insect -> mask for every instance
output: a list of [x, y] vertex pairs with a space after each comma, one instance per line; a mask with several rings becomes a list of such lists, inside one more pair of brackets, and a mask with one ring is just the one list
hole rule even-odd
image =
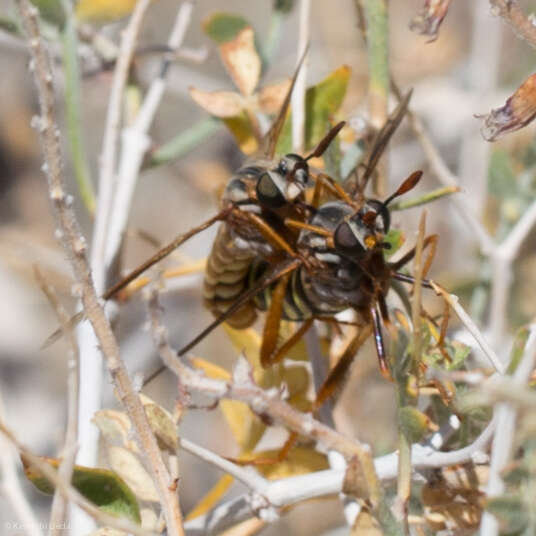
[[[249, 266], [254, 259], [259, 257], [272, 259], [297, 256], [293, 246], [299, 233], [284, 226], [284, 218], [305, 219], [308, 209], [305, 203], [304, 191], [310, 186], [309, 159], [321, 156], [345, 124], [341, 122], [334, 126], [307, 157], [290, 153], [279, 159], [274, 158], [277, 143], [287, 116], [292, 93], [298, 73], [305, 57], [305, 52], [297, 66], [279, 113], [270, 129], [261, 142], [259, 154], [252, 158], [231, 177], [223, 194], [220, 211], [210, 219], [176, 238], [106, 291], [102, 297], [107, 300], [113, 297], [146, 270], [164, 258], [192, 237], [218, 222], [222, 223], [207, 263], [204, 281], [204, 301], [208, 308], [217, 315], [226, 311], [243, 289]], [[257, 314], [253, 305], [245, 303], [241, 309], [227, 319], [236, 328], [250, 326]], [[58, 329], [43, 345], [48, 346], [62, 334]], [[83, 313], [79, 313], [70, 320], [74, 326], [83, 318]]]
[[[225, 305], [226, 309], [220, 311], [221, 315], [194, 339], [179, 351], [180, 356], [193, 347], [222, 322], [233, 318], [246, 307], [250, 310], [269, 310], [265, 323], [261, 353], [261, 364], [268, 366], [281, 358], [289, 347], [296, 342], [307, 330], [313, 318], [332, 318], [337, 313], [349, 307], [370, 311], [371, 294], [366, 288], [385, 280], [377, 294], [383, 296], [389, 286], [388, 268], [380, 263], [384, 252], [376, 249], [357, 265], [339, 251], [344, 245], [343, 239], [351, 240], [350, 231], [368, 229], [368, 234], [363, 239], [367, 249], [382, 241], [378, 235], [387, 233], [390, 225], [389, 202], [416, 186], [421, 172], [414, 174], [391, 196], [385, 202], [364, 199], [363, 195], [355, 195], [355, 200], [342, 188], [325, 175], [320, 175], [316, 179], [309, 219], [288, 217], [284, 219], [285, 232], [292, 230], [300, 233], [296, 239], [293, 254], [284, 256], [277, 262], [270, 258], [258, 256], [242, 268], [240, 275], [241, 285]], [[411, 93], [408, 93], [380, 131], [371, 149], [361, 181], [364, 188], [390, 138], [404, 116]], [[305, 322], [287, 343], [277, 349], [280, 321], [282, 319]], [[318, 207], [323, 186], [335, 194], [336, 201]], [[361, 293], [363, 303], [351, 302], [352, 296]], [[382, 371], [386, 373], [385, 360], [381, 359]], [[373, 320], [379, 325], [376, 309]], [[241, 327], [251, 324], [250, 318]]]

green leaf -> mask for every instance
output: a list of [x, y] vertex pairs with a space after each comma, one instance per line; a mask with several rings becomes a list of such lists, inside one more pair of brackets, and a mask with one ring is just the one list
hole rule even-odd
[[52, 24], [61, 28], [65, 25], [65, 13], [62, 6], [61, 0], [30, 0], [39, 10], [41, 17], [48, 22]]
[[[349, 66], [343, 65], [334, 71], [318, 84], [307, 89], [305, 100], [305, 112], [306, 116], [305, 127], [305, 146], [306, 150], [312, 149], [326, 133], [329, 128], [332, 116], [339, 110], [345, 96], [351, 72]], [[284, 154], [290, 152], [292, 148], [291, 133], [292, 117], [290, 113], [277, 146], [277, 153]]]
[[287, 14], [291, 12], [293, 10], [295, 2], [294, 0], [274, 0], [273, 9], [282, 13]]
[[220, 44], [233, 40], [237, 36], [240, 31], [250, 25], [242, 16], [221, 12], [217, 12], [206, 19], [203, 23], [203, 28], [206, 34], [217, 43]]
[[340, 167], [340, 174], [343, 181], [347, 179], [356, 168], [361, 161], [365, 153], [365, 145], [363, 140], [359, 140], [351, 145], [345, 153], [341, 160]]
[[0, 16], [0, 29], [8, 33], [18, 35], [20, 34], [20, 31], [16, 21], [13, 20], [5, 16]]
[[515, 336], [510, 355], [510, 359], [509, 364], [507, 370], [507, 375], [513, 375], [523, 356], [528, 338], [529, 334], [529, 329], [525, 327], [521, 327], [517, 332]]
[[[72, 479], [72, 484], [84, 497], [107, 513], [120, 517], [125, 517], [139, 524], [141, 520], [139, 507], [135, 495], [124, 481], [115, 472], [104, 469], [75, 466]], [[26, 477], [33, 483], [35, 487], [44, 493], [49, 494], [54, 494], [54, 487], [52, 483], [22, 457], [23, 464]], [[41, 459], [55, 469], [59, 467], [60, 460], [56, 459], [43, 457]]]
[[384, 252], [385, 257], [388, 258], [395, 254], [405, 242], [405, 237], [404, 233], [400, 230], [396, 229], [390, 229], [386, 236], [384, 238], [383, 242], [390, 244], [390, 249], [385, 249]]
[[420, 441], [428, 430], [429, 418], [423, 413], [416, 408], [411, 406], [405, 406], [399, 409], [399, 423], [401, 431], [411, 444], [412, 443]]

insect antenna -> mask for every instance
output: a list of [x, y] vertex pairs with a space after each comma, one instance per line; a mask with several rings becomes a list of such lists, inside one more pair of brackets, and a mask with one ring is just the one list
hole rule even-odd
[[[368, 182], [374, 171], [392, 136], [399, 126], [407, 111], [409, 103], [413, 90], [410, 90], [400, 102], [396, 109], [392, 113], [378, 132], [374, 140], [365, 166], [365, 170], [361, 178], [361, 184], [356, 184], [354, 190], [359, 190], [364, 191]], [[357, 191], [352, 192], [355, 195]]]
[[322, 156], [322, 155], [327, 149], [331, 143], [345, 125], [346, 123], [345, 121], [341, 121], [331, 128], [325, 136], [320, 141], [317, 145], [315, 149], [305, 158], [305, 161]]

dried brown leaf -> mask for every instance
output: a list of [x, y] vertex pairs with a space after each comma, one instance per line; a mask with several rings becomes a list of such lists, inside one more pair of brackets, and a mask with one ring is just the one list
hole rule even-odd
[[261, 71], [261, 61], [255, 47], [254, 40], [254, 33], [252, 27], [248, 27], [241, 30], [234, 39], [220, 45], [220, 53], [224, 64], [239, 91], [245, 96], [251, 96], [258, 83]]
[[362, 509], [359, 514], [350, 532], [351, 536], [382, 536], [383, 533], [378, 523], [368, 510]]
[[536, 116], [536, 74], [533, 74], [523, 83], [505, 103], [502, 107], [494, 109], [487, 115], [475, 116], [478, 118], [484, 118], [484, 123], [481, 129], [482, 136], [488, 141], [494, 141], [505, 134], [516, 131], [522, 128], [532, 121]]
[[447, 13], [451, 0], [426, 0], [423, 7], [416, 17], [410, 22], [410, 29], [418, 34], [429, 36], [430, 38], [429, 42], [435, 41], [438, 36], [439, 28], [443, 20]]
[[226, 91], [222, 91], [206, 92], [193, 87], [188, 90], [192, 98], [196, 103], [213, 116], [221, 118], [225, 118], [234, 117], [240, 114], [244, 107], [244, 98], [236, 92]]
[[261, 110], [267, 114], [276, 114], [280, 110], [291, 83], [290, 78], [284, 81], [276, 84], [269, 85], [261, 89], [258, 94], [258, 103]]

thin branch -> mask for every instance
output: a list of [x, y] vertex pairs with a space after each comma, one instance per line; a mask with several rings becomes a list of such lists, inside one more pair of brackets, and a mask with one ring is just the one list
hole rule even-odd
[[174, 489], [155, 437], [148, 422], [144, 409], [138, 396], [134, 391], [126, 369], [120, 357], [117, 342], [97, 295], [92, 279], [86, 256], [86, 242], [80, 233], [78, 224], [65, 189], [62, 171], [63, 165], [60, 144], [60, 136], [54, 106], [54, 89], [49, 57], [44, 47], [38, 22], [38, 11], [26, 0], [16, 0], [31, 51], [34, 78], [39, 95], [40, 116], [36, 122], [40, 133], [48, 180], [49, 192], [59, 227], [63, 247], [69, 258], [80, 292], [85, 312], [94, 329], [119, 398], [123, 404], [134, 426], [141, 450], [147, 458], [160, 498], [167, 525], [168, 533], [175, 536], [183, 534], [181, 513], [178, 501], [178, 495]]
[[138, 36], [144, 16], [152, 0], [140, 0], [136, 4], [126, 29], [123, 34], [111, 89], [103, 141], [103, 148], [101, 158], [97, 212], [95, 225], [91, 264], [94, 274], [96, 289], [100, 295], [105, 289], [106, 282], [105, 278], [107, 267], [105, 263], [105, 256], [108, 239], [108, 232], [113, 205], [116, 183], [116, 173], [117, 151], [119, 139], [123, 95], [132, 58], [134, 54]]
[[214, 466], [232, 476], [237, 480], [241, 482], [253, 491], [262, 494], [269, 483], [265, 478], [218, 455], [184, 438], [179, 438], [180, 447], [198, 458]]
[[[409, 109], [407, 115], [413, 130], [423, 150], [431, 169], [442, 184], [447, 187], [452, 187], [460, 189], [460, 183], [458, 177], [452, 173], [444, 161], [440, 153], [435, 146], [421, 119]], [[466, 199], [463, 195], [454, 195], [451, 199], [460, 216], [466, 221], [476, 236], [479, 243], [481, 252], [488, 256], [496, 247], [495, 243], [485, 228], [474, 214], [472, 209]], [[397, 99], [401, 99], [397, 93]]]
[[530, 18], [526, 16], [518, 4], [517, 0], [490, 0], [492, 14], [499, 16], [511, 27], [516, 35], [525, 41], [534, 48], [536, 48], [536, 28]]
[[[150, 0], [140, 0], [136, 4], [122, 37], [111, 86], [104, 132], [98, 188], [98, 199], [92, 240], [90, 262], [94, 284], [98, 296], [102, 295], [107, 284], [108, 267], [105, 262], [105, 254], [116, 182], [116, 165], [123, 98], [130, 66], [136, 45], [138, 36], [144, 16], [150, 4]], [[94, 413], [100, 409], [103, 387], [103, 357], [95, 334], [89, 323], [83, 322], [77, 330], [80, 350], [80, 374], [84, 379], [80, 387], [79, 424], [79, 441], [80, 449], [76, 461], [83, 465], [92, 466], [96, 464], [98, 453], [99, 430], [91, 422]], [[77, 527], [77, 516], [72, 516], [74, 531], [87, 532], [86, 527]]]
[[[346, 469], [332, 469], [294, 477], [290, 477], [269, 483], [264, 495], [271, 505], [280, 508], [293, 505], [299, 502], [335, 494], [342, 491]], [[217, 507], [209, 513], [189, 521], [185, 525], [187, 536], [195, 536], [216, 533], [260, 513], [253, 508], [249, 495], [242, 495]], [[474, 456], [485, 450], [493, 435], [496, 421], [492, 421], [472, 444], [459, 450], [448, 452], [439, 452], [429, 446], [423, 445], [414, 445], [412, 451], [413, 466], [415, 470], [423, 470], [433, 468], [438, 468], [465, 463], [472, 460]], [[375, 458], [374, 463], [378, 477], [382, 481], [396, 479], [398, 464], [398, 452]], [[416, 479], [419, 475], [414, 471], [413, 475]]]
[[118, 174], [117, 189], [115, 193], [109, 222], [108, 237], [105, 252], [105, 266], [111, 266], [120, 249], [124, 231], [126, 227], [134, 190], [144, 157], [150, 146], [150, 139], [148, 133], [165, 91], [167, 75], [176, 52], [181, 46], [191, 19], [194, 3], [190, 0], [184, 0], [180, 6], [168, 42], [169, 53], [165, 54], [160, 69], [160, 75], [153, 80], [134, 123], [123, 130], [121, 148], [121, 156]]
[[[488, 498], [500, 495], [504, 489], [504, 484], [501, 476], [501, 472], [510, 460], [516, 427], [517, 407], [510, 402], [501, 402], [495, 405], [494, 414], [497, 424], [497, 431], [493, 439], [490, 466], [490, 471], [486, 494]], [[530, 333], [525, 348], [524, 355], [513, 376], [513, 382], [519, 387], [525, 385], [529, 379], [536, 363], [536, 325], [532, 324], [530, 328]], [[499, 534], [499, 523], [492, 514], [485, 512], [482, 517], [480, 532], [481, 536], [495, 536]]]
[[368, 484], [372, 503], [380, 494], [379, 486], [374, 470], [369, 446], [358, 441], [350, 439], [314, 419], [311, 415], [299, 412], [280, 398], [278, 391], [264, 391], [253, 382], [247, 360], [240, 358], [236, 366], [233, 382], [225, 382], [208, 378], [201, 373], [193, 370], [182, 362], [168, 344], [167, 331], [161, 324], [157, 294], [154, 290], [148, 294], [148, 302], [152, 336], [155, 344], [165, 365], [176, 374], [182, 387], [213, 399], [229, 398], [247, 403], [257, 415], [270, 417], [274, 422], [284, 425], [290, 430], [318, 442], [326, 448], [336, 450], [349, 459], [356, 455], [361, 462], [364, 474]]
[[450, 294], [432, 281], [432, 285], [435, 291], [445, 299], [480, 347], [491, 364], [500, 374], [504, 374], [506, 368], [498, 356], [486, 340], [474, 322], [463, 308], [459, 302], [459, 298], [455, 294]]
[[[13, 513], [20, 522], [21, 525], [29, 536], [43, 536], [39, 523], [22, 489], [17, 473], [16, 457], [12, 446], [6, 437], [0, 434], [0, 463], [2, 479], [0, 483], [0, 493], [9, 505]], [[5, 419], [4, 410], [2, 401], [0, 398], [0, 423]]]
[[[389, 62], [389, 37], [387, 0], [361, 0], [362, 14], [366, 23], [366, 39], [368, 59], [369, 77], [368, 102], [370, 121], [373, 127], [378, 130], [385, 124], [388, 114], [388, 100], [390, 83]], [[387, 164], [384, 158], [378, 165], [378, 178], [374, 182], [374, 190], [376, 195], [383, 198], [387, 193]]]
[[[306, 113], [305, 106], [305, 101], [307, 70], [307, 59], [304, 59], [296, 80], [295, 85], [291, 99], [292, 113], [292, 143], [293, 151], [301, 155], [305, 149], [305, 117]], [[311, 0], [300, 0], [299, 25], [299, 33], [297, 55], [298, 60], [303, 57], [309, 42], [310, 37], [310, 22]]]
[[127, 519], [118, 517], [105, 512], [86, 499], [83, 495], [67, 481], [63, 479], [57, 471], [47, 463], [24, 447], [16, 438], [9, 428], [0, 419], [0, 434], [13, 445], [26, 460], [49, 480], [65, 499], [76, 504], [96, 520], [104, 525], [141, 536], [156, 536], [156, 534], [141, 528], [139, 525], [134, 523]]
[[[71, 482], [77, 450], [79, 392], [79, 351], [76, 339], [69, 323], [69, 316], [58, 300], [55, 290], [49, 285], [36, 265], [33, 272], [42, 290], [56, 314], [64, 333], [71, 348], [71, 353], [67, 365], [68, 370], [67, 385], [67, 424], [61, 464], [58, 470], [58, 476], [66, 482]], [[56, 490], [53, 500], [49, 523], [51, 535], [59, 534], [66, 517], [66, 504], [62, 495]]]

